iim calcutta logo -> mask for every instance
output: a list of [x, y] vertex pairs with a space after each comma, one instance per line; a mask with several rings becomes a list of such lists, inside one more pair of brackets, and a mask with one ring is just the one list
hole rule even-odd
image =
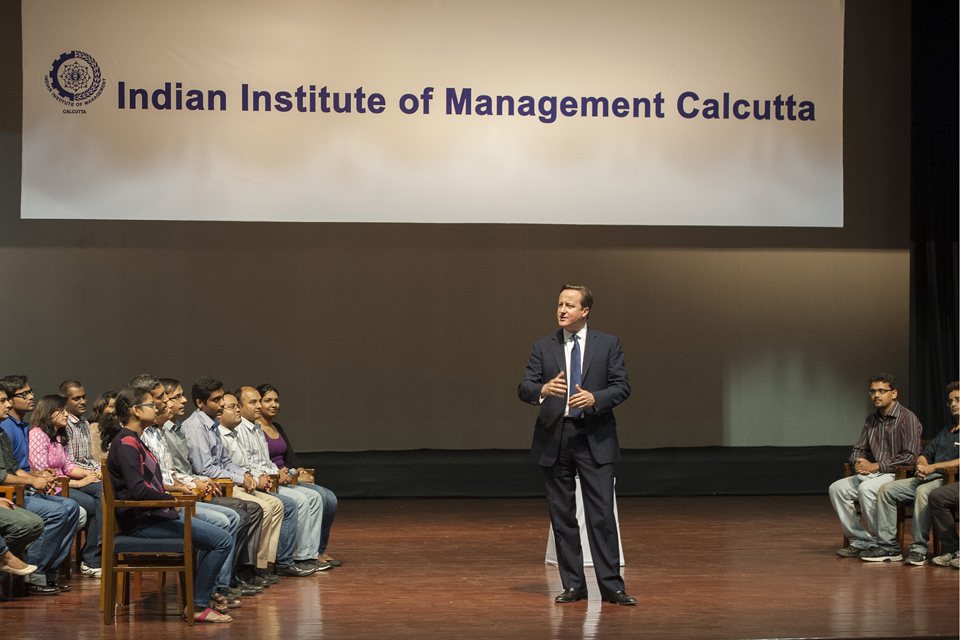
[[51, 69], [44, 77], [46, 87], [54, 98], [70, 109], [64, 109], [63, 113], [85, 113], [85, 109], [79, 108], [90, 104], [102, 94], [106, 85], [98, 65], [93, 57], [83, 51], [71, 51], [61, 55], [54, 61]]

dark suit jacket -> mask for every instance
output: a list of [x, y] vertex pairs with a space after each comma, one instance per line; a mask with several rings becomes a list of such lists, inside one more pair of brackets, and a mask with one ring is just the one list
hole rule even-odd
[[[592, 329], [588, 327], [584, 350], [581, 388], [594, 394], [596, 405], [584, 411], [588, 442], [594, 458], [601, 465], [619, 460], [620, 454], [613, 409], [629, 397], [630, 388], [619, 338]], [[536, 341], [526, 367], [524, 379], [517, 388], [521, 400], [540, 407], [533, 438], [530, 460], [544, 466], [554, 465], [558, 455], [566, 398], [548, 397], [540, 404], [540, 393], [543, 385], [563, 371], [569, 385], [569, 373], [566, 369], [562, 330]]]

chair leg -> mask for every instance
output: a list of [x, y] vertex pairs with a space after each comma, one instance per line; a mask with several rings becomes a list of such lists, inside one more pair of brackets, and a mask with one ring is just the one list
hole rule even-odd
[[116, 573], [112, 571], [112, 562], [103, 566], [101, 578], [101, 607], [103, 610], [103, 615], [104, 625], [112, 625], [114, 619], [118, 582]]

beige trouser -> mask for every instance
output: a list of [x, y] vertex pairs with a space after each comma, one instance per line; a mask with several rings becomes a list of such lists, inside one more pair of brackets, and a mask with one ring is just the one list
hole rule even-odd
[[233, 492], [233, 497], [240, 499], [257, 503], [263, 510], [264, 515], [263, 519], [261, 537], [257, 557], [257, 568], [266, 569], [269, 562], [275, 562], [284, 509], [282, 502], [277, 498], [260, 491], [250, 494], [238, 485]]

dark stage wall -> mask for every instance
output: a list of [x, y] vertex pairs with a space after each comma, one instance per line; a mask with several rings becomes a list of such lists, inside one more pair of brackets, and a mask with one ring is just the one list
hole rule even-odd
[[[0, 4], [0, 86], [0, 222], [1, 306], [0, 373], [27, 373], [38, 392], [51, 393], [64, 378], [79, 378], [93, 397], [143, 371], [188, 381], [209, 372], [231, 387], [270, 381], [282, 391], [281, 421], [301, 452], [326, 452], [313, 459], [353, 478], [382, 455], [417, 473], [423, 450], [448, 450], [447, 459], [501, 449], [476, 482], [481, 484], [503, 459], [519, 459], [529, 445], [535, 409], [518, 402], [515, 390], [534, 339], [554, 330], [557, 289], [564, 281], [585, 282], [596, 294], [592, 326], [621, 336], [634, 393], [618, 413], [621, 445], [643, 459], [649, 449], [683, 457], [720, 454], [736, 459], [745, 451], [783, 455], [851, 446], [868, 411], [866, 379], [880, 370], [901, 376], [901, 398], [908, 406], [910, 230], [910, 2], [851, 0], [846, 3], [844, 105], [845, 225], [840, 229], [807, 229], [433, 225], [28, 221], [19, 220], [21, 120], [19, 2]], [[714, 474], [694, 472], [683, 480], [693, 493], [713, 493]], [[359, 479], [346, 492], [366, 496]], [[783, 491], [816, 490], [787, 482]], [[942, 425], [943, 413], [920, 418]]]

